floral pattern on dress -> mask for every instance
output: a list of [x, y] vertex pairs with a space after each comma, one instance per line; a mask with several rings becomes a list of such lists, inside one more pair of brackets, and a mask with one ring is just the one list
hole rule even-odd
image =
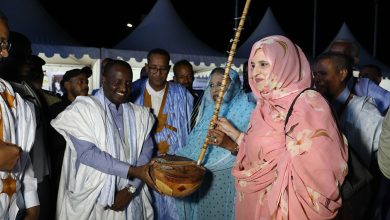
[[346, 177], [348, 173], [348, 164], [344, 162], [340, 164], [340, 168], [344, 177]]
[[292, 156], [296, 156], [296, 155], [305, 153], [306, 152], [310, 149], [312, 145], [312, 141], [313, 131], [308, 129], [305, 129], [299, 132], [298, 131], [296, 138], [288, 142], [287, 146], [287, 150], [291, 153]]
[[287, 114], [287, 112], [285, 111], [280, 111], [282, 110], [278, 111], [276, 110], [272, 112], [271, 115], [273, 121], [276, 122], [281, 121], [285, 121]]
[[271, 191], [272, 187], [272, 184], [270, 185], [263, 190], [259, 193], [259, 204], [262, 205], [264, 204], [264, 200], [267, 194]]
[[266, 166], [270, 163], [270, 161], [260, 160], [260, 161], [253, 163], [251, 163], [249, 164], [251, 168], [244, 171], [243, 171], [245, 176], [249, 177], [253, 175], [253, 174], [258, 172], [260, 170]]
[[270, 73], [266, 78], [265, 76], [259, 77], [263, 79], [262, 80], [261, 82], [256, 83], [256, 89], [258, 89], [258, 91], [262, 91], [263, 94], [267, 94], [271, 92], [276, 92], [282, 94], [283, 94], [283, 90], [279, 89], [283, 86], [282, 82], [278, 82], [277, 79], [276, 75], [272, 73]]
[[[269, 44], [269, 45], [274, 43], [275, 42], [275, 38], [265, 38], [257, 43], [260, 45], [263, 44]], [[259, 45], [258, 47], [260, 47]]]
[[[312, 139], [318, 137], [327, 137], [331, 139], [332, 139], [328, 134], [328, 132], [324, 129], [318, 129], [314, 132], [309, 129], [305, 129], [297, 133], [296, 138], [291, 138], [294, 140], [289, 141], [287, 145], [287, 149], [291, 154], [293, 156], [300, 155], [305, 153], [309, 151], [312, 145]], [[291, 128], [289, 132], [292, 132]]]
[[318, 213], [320, 210], [319, 203], [320, 193], [319, 193], [315, 191], [311, 188], [310, 187], [306, 187], [307, 191], [312, 202], [313, 207]]
[[317, 91], [313, 90], [308, 90], [304, 92], [302, 96], [303, 96], [305, 101], [308, 105], [312, 107], [312, 109], [316, 111], [321, 112], [325, 111], [322, 104], [319, 102], [319, 98], [320, 94]]
[[243, 180], [239, 180], [238, 183], [240, 186], [245, 187], [247, 186], [247, 181]]
[[281, 210], [283, 218], [286, 219], [289, 219], [287, 218], [288, 214], [289, 207], [288, 204], [288, 193], [285, 191], [284, 191], [281, 196], [280, 205]]
[[[258, 100], [256, 108], [252, 113], [251, 120], [253, 128], [248, 132], [240, 146], [240, 151], [237, 156], [237, 166], [233, 168], [232, 173], [236, 178], [236, 191], [248, 195], [236, 205], [236, 219], [330, 219], [337, 215], [337, 211], [341, 204], [339, 189], [343, 182], [342, 165], [348, 157], [346, 145], [343, 144], [328, 104], [324, 98], [314, 91], [306, 91], [298, 98], [291, 115], [289, 124], [285, 127], [284, 122], [279, 120], [284, 116], [276, 111], [286, 112], [297, 95], [306, 88], [310, 87], [312, 81], [310, 75], [310, 65], [303, 52], [300, 48], [288, 39], [282, 36], [272, 36], [261, 40], [253, 45], [248, 63], [257, 62], [263, 58], [255, 57], [257, 52], [261, 48], [267, 61], [271, 65], [269, 69], [278, 81], [283, 83], [279, 90], [259, 91], [256, 87], [257, 81], [253, 76], [262, 72], [255, 68], [248, 68], [249, 83], [255, 96]], [[257, 161], [261, 162], [265, 157], [268, 162], [266, 166], [249, 176], [247, 170], [254, 170]], [[248, 185], [244, 188], [237, 184], [238, 180], [246, 180]], [[272, 184], [272, 190], [264, 194], [264, 189]], [[263, 148], [263, 153], [259, 154], [259, 147]], [[279, 85], [270, 83], [269, 88]], [[332, 204], [332, 208], [328, 208], [329, 204]], [[337, 166], [328, 166], [332, 163]]]
[[244, 194], [242, 192], [238, 191], [237, 192], [237, 197], [239, 202], [243, 201], [244, 197]]

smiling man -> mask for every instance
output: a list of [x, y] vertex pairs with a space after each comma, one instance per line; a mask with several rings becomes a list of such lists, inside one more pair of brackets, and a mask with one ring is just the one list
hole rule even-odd
[[383, 118], [377, 108], [373, 99], [365, 96], [360, 97], [356, 95], [347, 88], [347, 83], [352, 75], [352, 66], [351, 59], [347, 56], [343, 54], [334, 52], [326, 52], [317, 57], [313, 66], [314, 81], [316, 87], [322, 95], [326, 97], [330, 101], [340, 120], [341, 129], [348, 140], [349, 145], [355, 148], [356, 151], [366, 166], [376, 165], [376, 156], [378, 148], [379, 137]]
[[128, 63], [119, 60], [115, 60], [108, 64], [103, 74], [102, 87], [93, 97], [78, 96], [68, 108], [57, 116], [51, 123], [56, 130], [63, 135], [67, 143], [65, 152], [57, 203], [57, 212], [56, 219], [153, 219], [153, 212], [149, 198], [149, 193], [142, 181], [133, 177], [134, 170], [150, 161], [152, 155], [153, 143], [149, 134], [154, 123], [153, 118], [148, 109], [128, 102], [131, 89], [132, 77], [132, 69]]
[[[327, 52], [318, 56], [315, 61], [313, 67], [313, 72], [315, 85], [319, 92], [328, 99], [338, 116], [342, 133], [343, 133], [348, 141], [348, 145], [357, 155], [366, 167], [371, 170], [375, 180], [358, 190], [354, 194], [350, 199], [343, 201], [344, 209], [342, 213], [346, 214], [346, 219], [374, 219], [371, 215], [375, 213], [368, 209], [369, 204], [375, 204], [372, 208], [376, 209], [382, 201], [381, 195], [385, 195], [387, 190], [382, 191], [379, 184], [375, 184], [381, 181], [378, 168], [377, 155], [379, 139], [382, 127], [383, 118], [377, 108], [375, 102], [372, 98], [365, 96], [360, 97], [356, 95], [347, 87], [347, 83], [352, 75], [352, 60], [347, 55], [335, 52]], [[362, 216], [371, 216], [365, 218]]]

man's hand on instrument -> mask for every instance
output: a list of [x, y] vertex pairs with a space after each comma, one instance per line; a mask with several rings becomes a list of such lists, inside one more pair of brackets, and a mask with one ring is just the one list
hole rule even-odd
[[154, 190], [162, 194], [160, 190], [157, 189], [151, 176], [149, 170], [152, 165], [154, 162], [153, 160], [146, 164], [141, 166], [135, 167], [129, 167], [128, 176], [129, 179], [136, 178], [143, 180], [146, 184]]
[[111, 207], [108, 207], [111, 209], [115, 211], [121, 211], [125, 210], [131, 201], [133, 197], [133, 194], [128, 191], [128, 188], [125, 188], [121, 190], [116, 192], [114, 203]]
[[17, 163], [21, 154], [22, 151], [20, 147], [14, 144], [8, 143], [1, 140], [0, 141], [0, 171], [12, 171]]

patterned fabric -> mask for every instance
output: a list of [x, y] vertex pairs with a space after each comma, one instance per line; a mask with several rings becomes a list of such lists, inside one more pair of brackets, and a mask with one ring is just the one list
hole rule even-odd
[[35, 138], [36, 124], [34, 112], [34, 107], [29, 103], [23, 100], [19, 94], [14, 92], [10, 84], [0, 78], [0, 137], [2, 141], [15, 144], [23, 150], [19, 160], [11, 174], [7, 172], [0, 172], [0, 178], [5, 179], [10, 175], [17, 181], [16, 194], [14, 194], [10, 200], [7, 194], [3, 193], [0, 194], [0, 219], [16, 219], [19, 210], [25, 211], [23, 209], [39, 205], [39, 201], [37, 191], [37, 180], [34, 176], [34, 172], [30, 158], [29, 153], [31, 149]]
[[[212, 172], [207, 174], [201, 188], [190, 197], [182, 200], [178, 199], [177, 206], [179, 211], [180, 219], [234, 219], [234, 209], [235, 205], [234, 200], [235, 196], [234, 183], [234, 178], [231, 174], [231, 169], [234, 163], [236, 157], [232, 155], [229, 151], [217, 146], [210, 145], [207, 150], [203, 163], [206, 168]], [[241, 131], [245, 131], [248, 125], [250, 114], [255, 106], [253, 103], [249, 102], [247, 94], [240, 90], [240, 80], [238, 75], [235, 71], [231, 70], [230, 75], [231, 82], [225, 93], [221, 107], [218, 115], [227, 118], [235, 127]], [[203, 96], [199, 111], [197, 122], [189, 136], [187, 145], [176, 154], [187, 157], [193, 160], [197, 160], [207, 134], [209, 125], [215, 106], [210, 93], [210, 87], [207, 87]]]
[[[163, 114], [167, 115], [166, 124], [172, 127], [176, 128], [176, 132], [174, 129], [169, 129], [168, 126], [164, 127], [162, 131], [154, 134], [156, 143], [167, 141], [170, 146], [168, 152], [170, 154], [175, 154], [178, 149], [183, 147], [186, 143], [190, 127], [189, 128], [190, 124], [189, 124], [193, 106], [193, 98], [191, 94], [183, 87], [177, 84], [169, 82], [168, 88], [168, 93], [163, 111]], [[135, 96], [132, 93], [132, 101], [136, 104], [144, 106], [144, 93], [146, 85], [146, 79], [133, 84], [133, 91], [139, 96]]]
[[[191, 114], [193, 109], [193, 96], [182, 86], [174, 83], [168, 82], [168, 92], [163, 110], [163, 114], [167, 116], [165, 125], [161, 132], [154, 132], [154, 136], [156, 143], [168, 148], [168, 154], [174, 154], [186, 144], [187, 138], [189, 133], [190, 127]], [[175, 199], [172, 197], [165, 196], [153, 191], [155, 211], [156, 219], [161, 219], [165, 220], [174, 219], [178, 219], [175, 203]], [[144, 94], [146, 89], [146, 80], [140, 80], [132, 84], [132, 101], [137, 104], [145, 106]]]
[[[330, 219], [335, 217], [341, 204], [339, 189], [347, 172], [347, 146], [341, 137], [326, 100], [317, 92], [310, 90], [303, 93], [296, 102], [292, 114], [286, 127], [287, 134], [284, 133], [284, 124], [287, 112], [294, 98], [304, 89], [311, 85], [310, 66], [301, 49], [284, 36], [271, 36], [254, 43], [249, 60], [249, 82], [254, 95], [258, 98], [258, 103], [251, 116], [249, 128], [240, 146], [235, 165], [232, 172], [236, 179], [236, 219]], [[255, 81], [253, 65], [253, 58], [260, 47], [263, 51], [265, 56], [270, 65], [270, 72], [262, 82], [261, 86]]]

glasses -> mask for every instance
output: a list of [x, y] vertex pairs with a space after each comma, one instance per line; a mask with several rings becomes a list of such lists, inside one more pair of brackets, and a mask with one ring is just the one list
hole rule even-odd
[[10, 43], [6, 40], [2, 40], [0, 43], [1, 50], [8, 50], [9, 51], [11, 47], [11, 43]]
[[155, 66], [149, 66], [148, 64], [148, 67], [150, 71], [152, 74], [156, 74], [159, 70], [161, 74], [162, 73], [165, 74], [169, 72], [169, 67], [165, 67], [159, 68]]

